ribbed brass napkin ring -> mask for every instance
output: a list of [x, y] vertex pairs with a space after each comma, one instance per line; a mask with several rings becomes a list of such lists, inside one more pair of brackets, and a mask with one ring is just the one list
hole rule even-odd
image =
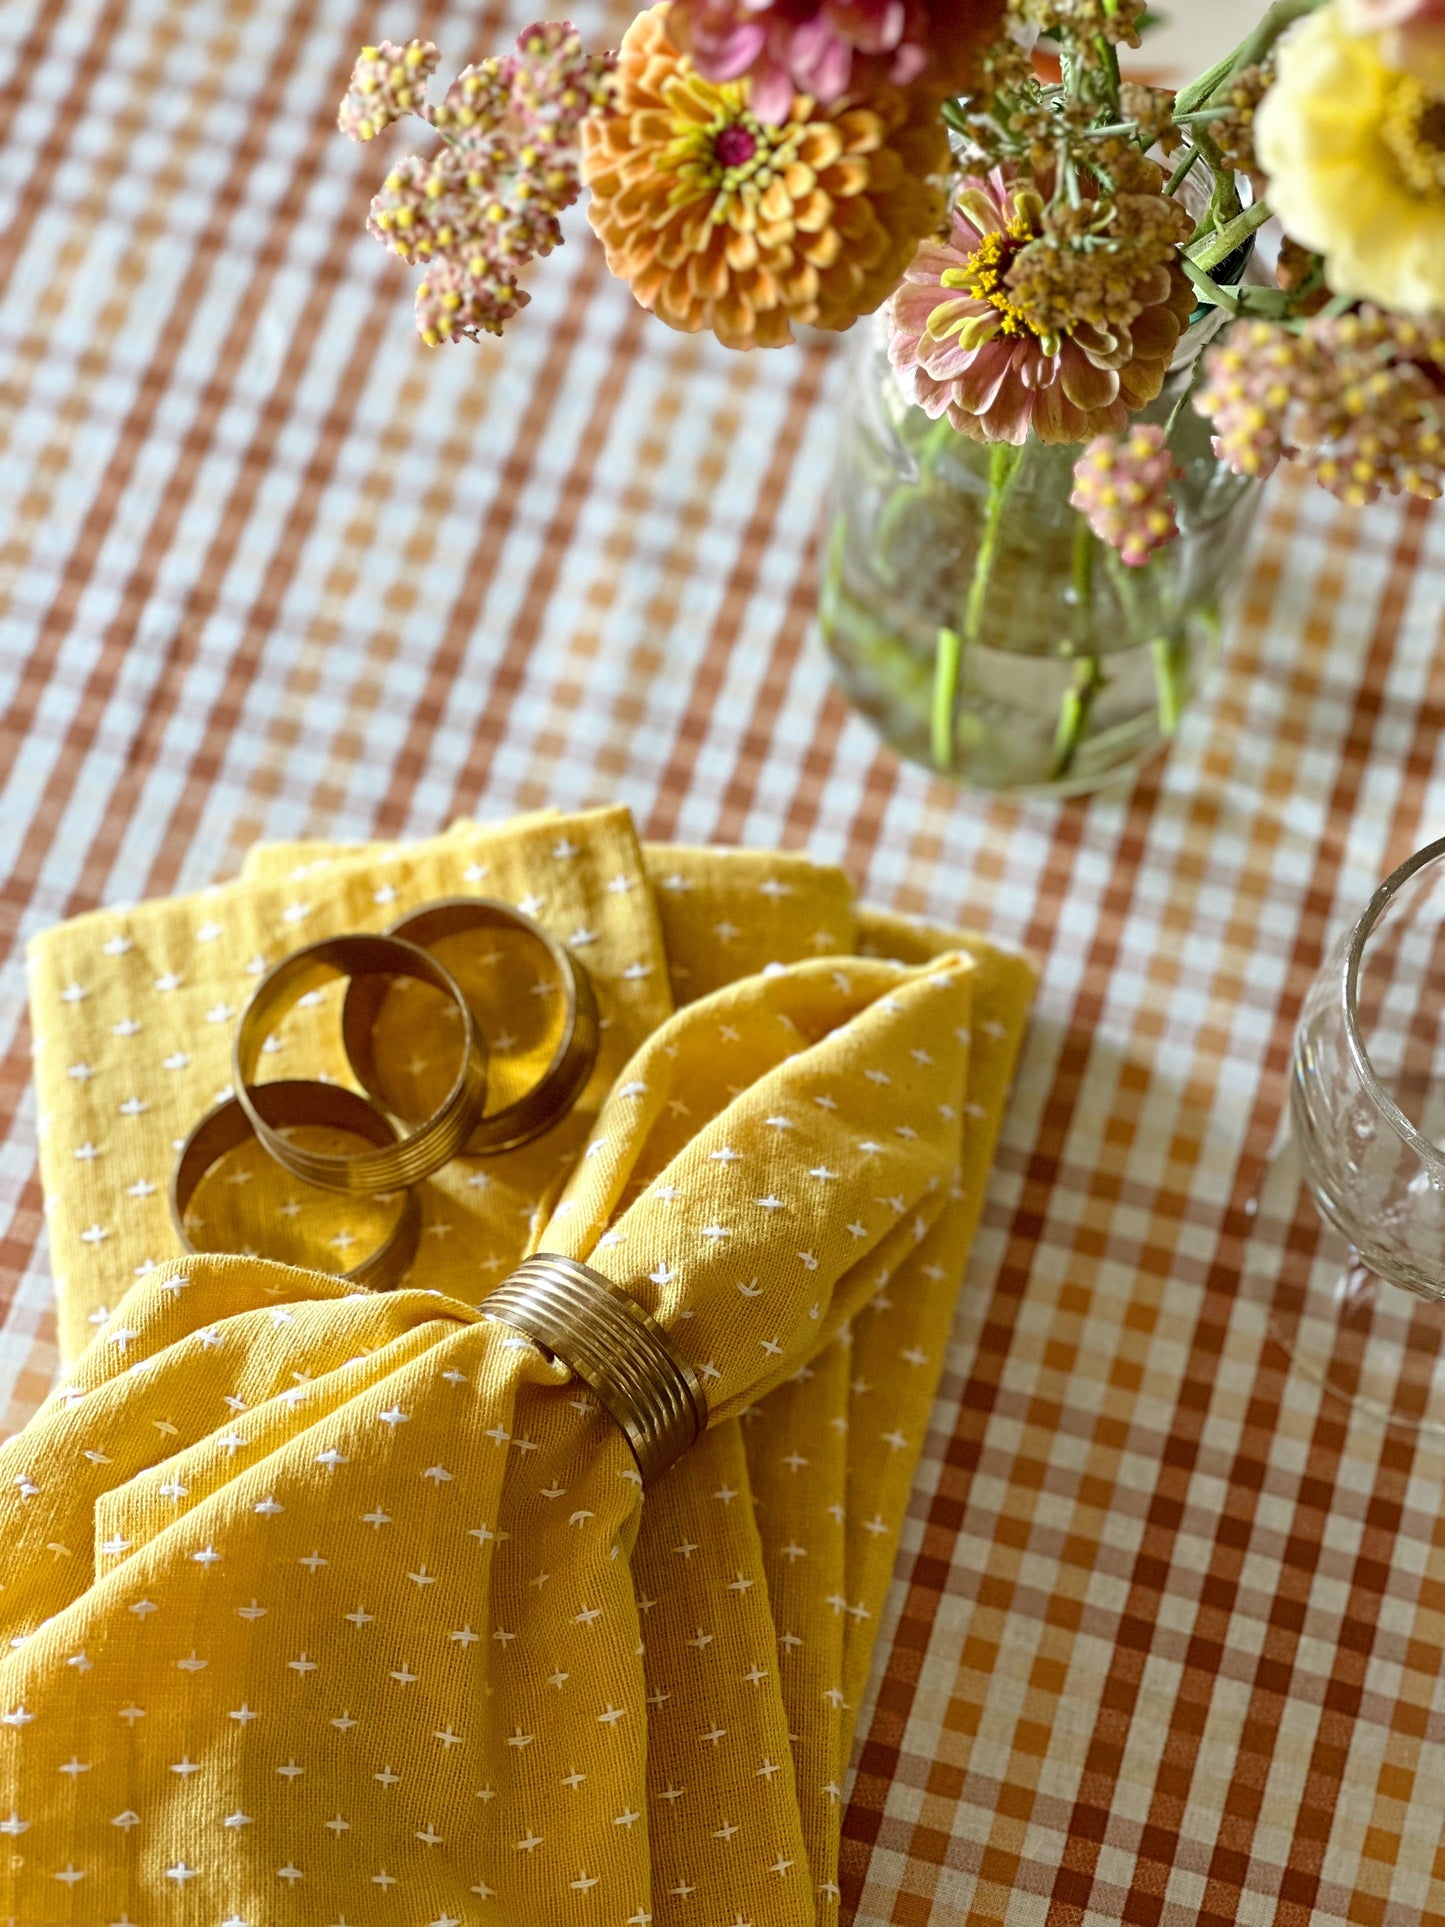
[[[486, 1091], [486, 1048], [462, 992], [440, 962], [415, 945], [391, 936], [345, 935], [310, 944], [279, 962], [262, 980], [239, 1021], [233, 1052], [235, 1090], [257, 1137], [276, 1160], [295, 1175], [324, 1189], [351, 1195], [389, 1191], [411, 1186], [441, 1168], [464, 1146], [484, 1108]], [[350, 978], [406, 976], [427, 983], [453, 1001], [462, 1021], [462, 1062], [449, 1093], [435, 1112], [416, 1130], [392, 1144], [352, 1156], [317, 1152], [293, 1143], [270, 1125], [256, 1100], [255, 1076], [262, 1046], [275, 1025], [301, 996], [340, 975]]]
[[[538, 945], [552, 966], [565, 1000], [561, 1034], [550, 1061], [537, 1083], [513, 1102], [481, 1117], [464, 1148], [471, 1155], [492, 1155], [527, 1143], [547, 1130], [570, 1109], [586, 1083], [596, 1060], [599, 1030], [595, 997], [588, 973], [566, 949], [528, 915], [506, 904], [488, 898], [450, 898], [432, 902], [398, 920], [387, 933], [426, 950], [445, 938], [484, 930], [517, 929]], [[375, 1101], [384, 1103], [372, 1051], [372, 1033], [385, 989], [381, 979], [373, 976], [355, 978], [348, 987], [342, 1014], [342, 1033], [351, 1066], [359, 1082]]]
[[681, 1457], [707, 1426], [707, 1402], [700, 1378], [654, 1319], [623, 1290], [578, 1260], [541, 1252], [529, 1258], [480, 1304], [482, 1315], [522, 1331], [566, 1364], [596, 1395], [626, 1434], [646, 1485]]
[[[252, 1099], [271, 1127], [284, 1130], [298, 1126], [324, 1126], [346, 1131], [382, 1148], [396, 1143], [395, 1127], [365, 1098], [343, 1087], [306, 1080], [281, 1080], [253, 1088]], [[174, 1231], [186, 1253], [196, 1250], [186, 1226], [186, 1212], [203, 1177], [223, 1156], [255, 1136], [250, 1117], [236, 1098], [228, 1098], [213, 1108], [194, 1126], [180, 1150], [172, 1174], [169, 1202]], [[415, 1256], [421, 1232], [421, 1208], [414, 1193], [406, 1189], [397, 1221], [384, 1241], [359, 1265], [341, 1274], [345, 1281], [373, 1290], [388, 1290], [400, 1282]]]

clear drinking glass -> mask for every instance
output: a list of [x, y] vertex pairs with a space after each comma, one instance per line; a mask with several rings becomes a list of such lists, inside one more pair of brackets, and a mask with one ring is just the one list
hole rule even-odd
[[1367, 1285], [1370, 1273], [1432, 1301], [1445, 1299], [1445, 943], [1445, 842], [1445, 837], [1416, 853], [1383, 883], [1354, 927], [1334, 946], [1306, 1000], [1295, 1039], [1291, 1091], [1294, 1137], [1306, 1182], [1321, 1212], [1354, 1247], [1357, 1290]]

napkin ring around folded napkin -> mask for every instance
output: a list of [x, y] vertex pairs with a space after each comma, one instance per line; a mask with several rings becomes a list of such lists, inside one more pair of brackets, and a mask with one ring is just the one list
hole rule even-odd
[[[431, 946], [448, 937], [490, 930], [520, 930], [548, 958], [564, 998], [563, 1022], [557, 1044], [539, 1080], [514, 1101], [480, 1118], [462, 1149], [473, 1155], [494, 1155], [534, 1140], [568, 1112], [584, 1087], [596, 1061], [599, 1034], [598, 1011], [589, 975], [568, 950], [524, 912], [490, 898], [439, 899], [410, 913], [391, 926], [387, 934], [431, 952]], [[374, 975], [354, 977], [347, 989], [342, 1015], [342, 1037], [354, 1075], [373, 1100], [390, 1108], [379, 1084], [372, 1048], [372, 1033], [385, 991], [384, 979]]]
[[563, 1362], [592, 1390], [626, 1435], [646, 1485], [684, 1454], [708, 1426], [707, 1399], [699, 1376], [659, 1325], [627, 1292], [578, 1260], [541, 1252], [527, 1259], [479, 1305], [482, 1316], [520, 1330]]
[[[322, 940], [295, 951], [272, 968], [262, 980], [239, 1020], [233, 1048], [233, 1081], [238, 1101], [265, 1149], [292, 1174], [324, 1189], [351, 1195], [391, 1191], [414, 1185], [444, 1166], [464, 1145], [486, 1106], [487, 1049], [459, 985], [439, 961], [418, 946], [393, 936], [345, 935]], [[462, 1061], [447, 1096], [427, 1120], [397, 1141], [354, 1155], [320, 1152], [292, 1142], [269, 1122], [256, 1096], [265, 1087], [254, 1082], [261, 1049], [275, 1024], [302, 996], [335, 978], [406, 977], [425, 982], [451, 1000], [461, 1017]]]
[[[383, 1148], [397, 1142], [395, 1127], [364, 1097], [341, 1086], [306, 1080], [282, 1080], [254, 1087], [251, 1099], [273, 1129], [282, 1131], [301, 1126], [322, 1126], [344, 1131]], [[187, 1210], [203, 1178], [225, 1155], [256, 1136], [249, 1116], [236, 1097], [224, 1099], [196, 1123], [182, 1146], [172, 1173], [169, 1202], [173, 1227], [184, 1251], [197, 1250], [186, 1225]], [[400, 1214], [385, 1240], [357, 1266], [339, 1275], [347, 1282], [371, 1290], [388, 1290], [400, 1283], [415, 1256], [421, 1233], [421, 1207], [414, 1191], [402, 1189]]]

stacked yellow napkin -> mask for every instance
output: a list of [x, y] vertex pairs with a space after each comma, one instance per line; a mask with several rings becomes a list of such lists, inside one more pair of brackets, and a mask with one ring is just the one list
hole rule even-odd
[[[258, 851], [241, 881], [195, 898], [84, 918], [36, 942], [32, 972], [45, 1179], [69, 1373], [33, 1423], [0, 1451], [8, 1546], [0, 1609], [12, 1649], [0, 1663], [0, 1909], [28, 1922], [404, 1923], [424, 1927], [540, 1921], [775, 1926], [834, 1917], [840, 1791], [876, 1626], [1033, 985], [1028, 965], [985, 944], [856, 910], [843, 877], [794, 857], [640, 848], [624, 811], [475, 828], [387, 851]], [[173, 1258], [164, 1194], [174, 1144], [225, 1083], [230, 1032], [255, 974], [301, 940], [385, 924], [427, 899], [472, 891], [518, 903], [577, 951], [595, 982], [603, 1025], [598, 1067], [577, 1108], [540, 1141], [500, 1158], [460, 1160], [425, 1188], [422, 1252], [403, 1290], [359, 1296], [320, 1270], [244, 1257]], [[711, 1430], [646, 1496], [616, 1425], [557, 1363], [473, 1308], [532, 1249], [584, 1257], [654, 1314], [706, 1380]], [[286, 1237], [333, 1269], [375, 1232], [376, 1204], [316, 1206], [264, 1160], [240, 1154], [207, 1182], [204, 1234], [217, 1244]], [[289, 1018], [268, 1061], [277, 1075], [346, 1074], [325, 1003]], [[497, 1013], [549, 1004], [530, 959], [501, 951], [487, 961]], [[523, 1069], [546, 1050], [545, 1025], [525, 1019], [514, 1050]], [[427, 1026], [404, 1002], [389, 1014], [398, 1046]], [[423, 1038], [410, 1074], [424, 1086], [436, 1037]]]

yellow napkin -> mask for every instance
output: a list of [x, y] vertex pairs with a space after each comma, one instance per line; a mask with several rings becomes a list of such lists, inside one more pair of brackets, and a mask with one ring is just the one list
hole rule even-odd
[[[0, 1452], [10, 1546], [0, 1608], [13, 1648], [0, 1664], [0, 1896], [22, 1920], [531, 1923], [548, 1907], [577, 1922], [797, 1922], [834, 1916], [839, 1797], [856, 1708], [1033, 981], [1026, 965], [987, 946], [855, 911], [842, 877], [795, 858], [640, 849], [622, 811], [457, 831], [412, 849], [261, 853], [241, 881], [196, 899], [85, 918], [38, 941], [31, 958], [46, 1182], [67, 1352], [96, 1333], [34, 1423]], [[427, 898], [473, 890], [524, 904], [586, 961], [604, 1021], [598, 1069], [572, 1117], [521, 1152], [458, 1163], [425, 1188], [423, 1252], [405, 1290], [361, 1297], [320, 1272], [238, 1257], [170, 1261], [163, 1194], [174, 1142], [224, 1082], [230, 1031], [254, 970], [307, 937], [384, 924]], [[708, 1381], [712, 1429], [646, 1497], [615, 1425], [558, 1365], [472, 1308], [527, 1249], [583, 1256], [653, 1311]], [[211, 1231], [229, 1208], [277, 1231], [288, 1181], [242, 1162], [212, 1183]], [[287, 1021], [276, 1074], [343, 1073], [323, 1006]], [[510, 1004], [533, 990], [519, 956], [499, 960]]]

